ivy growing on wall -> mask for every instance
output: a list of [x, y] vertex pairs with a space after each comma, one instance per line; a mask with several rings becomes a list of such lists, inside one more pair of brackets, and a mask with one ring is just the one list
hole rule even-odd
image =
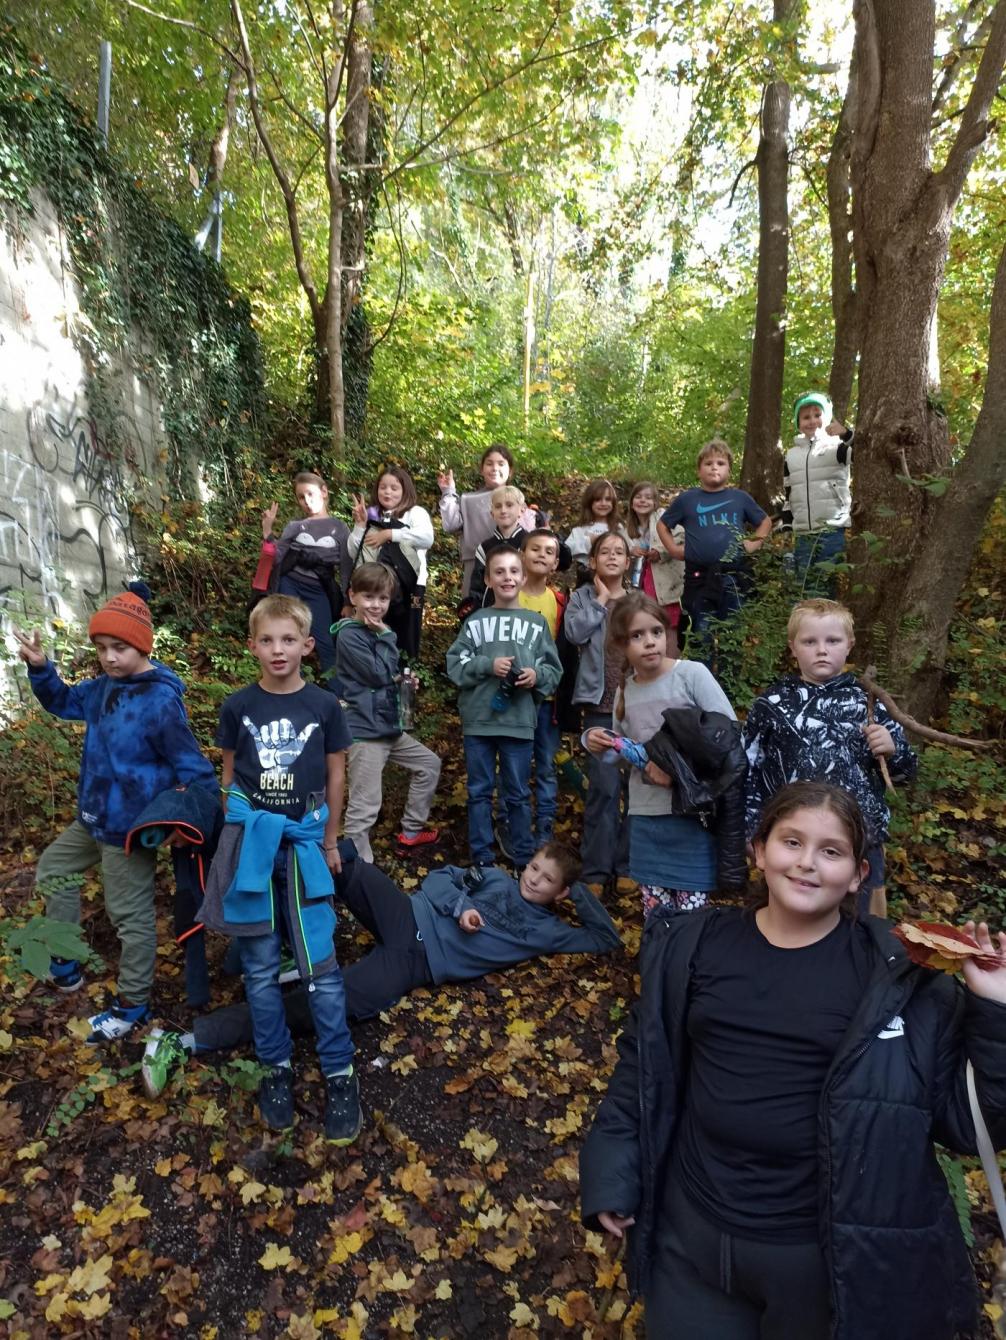
[[198, 252], [178, 225], [157, 211], [119, 166], [98, 135], [21, 45], [11, 23], [0, 19], [0, 200], [16, 220], [34, 213], [33, 191], [43, 192], [52, 203], [67, 241], [78, 285], [83, 319], [74, 322], [73, 333], [89, 371], [89, 403], [107, 441], [116, 442], [114, 364], [127, 355], [134, 369], [155, 384], [171, 449], [168, 470], [171, 493], [190, 497], [196, 463], [216, 486], [226, 488], [234, 466], [251, 448], [262, 409], [261, 355], [246, 300], [231, 291], [217, 262]]

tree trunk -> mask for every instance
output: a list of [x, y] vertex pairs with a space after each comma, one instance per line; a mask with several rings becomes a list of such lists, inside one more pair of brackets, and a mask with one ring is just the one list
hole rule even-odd
[[891, 645], [891, 662], [909, 667], [907, 682], [908, 696], [914, 712], [929, 716], [935, 704], [945, 663], [948, 631], [957, 599], [972, 564], [985, 521], [999, 491], [1006, 485], [1006, 248], [997, 267], [990, 318], [989, 358], [983, 403], [967, 453], [954, 472], [945, 494], [935, 502], [928, 542], [919, 548], [910, 571], [902, 603], [902, 619], [896, 627]]
[[[756, 158], [759, 202], [759, 240], [756, 311], [744, 451], [740, 485], [767, 509], [774, 505], [782, 492], [782, 455], [780, 449], [781, 404], [785, 353], [785, 310], [788, 273], [789, 218], [788, 209], [788, 137], [791, 89], [786, 81], [776, 79], [765, 87], [762, 104], [760, 140]], [[797, 0], [774, 0], [774, 21], [785, 24], [795, 11]]]
[[[988, 41], [959, 129], [942, 170], [930, 170], [931, 90], [935, 34], [935, 0], [856, 0], [857, 103], [852, 158], [854, 238], [860, 326], [862, 336], [856, 442], [852, 601], [856, 614], [859, 657], [885, 665], [888, 678], [902, 694], [910, 687], [911, 668], [906, 658], [893, 653], [902, 643], [913, 566], [928, 545], [949, 543], [938, 499], [924, 486], [928, 477], [945, 475], [951, 456], [946, 420], [929, 396], [929, 338], [947, 254], [953, 211], [973, 159], [989, 130], [988, 113], [1006, 57], [1006, 0], [998, 0]], [[942, 646], [934, 663], [942, 663]]]
[[856, 100], [856, 63], [854, 58], [850, 66], [849, 82], [829, 156], [826, 176], [829, 222], [831, 238], [831, 299], [835, 331], [833, 355], [829, 379], [829, 392], [836, 418], [846, 423], [851, 400], [859, 343], [856, 294], [853, 269], [850, 161]]

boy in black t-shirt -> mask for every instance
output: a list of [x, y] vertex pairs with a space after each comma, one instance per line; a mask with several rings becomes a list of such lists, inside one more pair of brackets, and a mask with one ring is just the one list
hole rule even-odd
[[[749, 584], [748, 555], [758, 551], [771, 529], [771, 519], [749, 494], [729, 485], [733, 454], [725, 442], [714, 438], [702, 447], [697, 458], [698, 487], [682, 491], [666, 509], [657, 526], [658, 537], [671, 557], [685, 561], [685, 577], [682, 604], [691, 619], [693, 633], [701, 644], [703, 658], [712, 669], [712, 624], [727, 619], [741, 607]], [[671, 531], [680, 524], [685, 528], [684, 545], [675, 542]], [[745, 527], [753, 527], [753, 535], [745, 536]]]
[[237, 937], [258, 1059], [270, 1068], [259, 1089], [259, 1107], [264, 1123], [276, 1131], [291, 1127], [294, 1117], [289, 1034], [278, 980], [282, 937], [287, 935], [307, 987], [327, 1094], [324, 1131], [329, 1142], [349, 1145], [361, 1127], [358, 1081], [352, 1066], [354, 1047], [346, 1022], [345, 991], [334, 948], [333, 874], [342, 869], [337, 839], [344, 794], [346, 753], [352, 741], [336, 696], [301, 678], [301, 661], [313, 648], [310, 611], [298, 598], [276, 595], [265, 598], [250, 613], [248, 646], [263, 668], [259, 682], [236, 692], [223, 703], [217, 741], [223, 752], [223, 781], [227, 817], [199, 915], [207, 926]]

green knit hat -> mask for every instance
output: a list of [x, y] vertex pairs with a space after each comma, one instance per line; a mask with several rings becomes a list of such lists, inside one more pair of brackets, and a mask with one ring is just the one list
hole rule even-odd
[[794, 427], [799, 431], [799, 414], [801, 409], [807, 405], [812, 404], [819, 406], [822, 411], [826, 425], [832, 421], [833, 415], [833, 409], [832, 402], [826, 394], [818, 392], [811, 392], [802, 395], [797, 398], [794, 405], [793, 414]]

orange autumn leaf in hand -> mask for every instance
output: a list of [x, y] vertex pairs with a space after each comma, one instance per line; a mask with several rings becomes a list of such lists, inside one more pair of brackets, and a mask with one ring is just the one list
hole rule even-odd
[[972, 958], [981, 969], [994, 969], [1000, 966], [998, 958], [983, 953], [976, 940], [964, 931], [950, 924], [927, 922], [910, 923], [906, 921], [895, 928], [894, 934], [906, 947], [910, 959], [917, 964], [934, 970], [952, 973], [958, 972], [966, 959]]

